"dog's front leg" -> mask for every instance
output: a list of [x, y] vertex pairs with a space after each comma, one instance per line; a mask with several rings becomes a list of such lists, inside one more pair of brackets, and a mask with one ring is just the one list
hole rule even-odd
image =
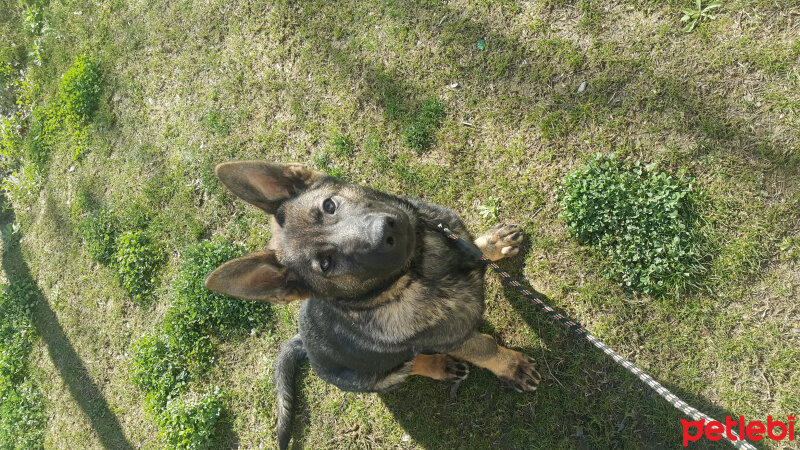
[[541, 377], [535, 368], [535, 363], [532, 358], [520, 352], [508, 349], [497, 344], [493, 338], [487, 335], [476, 333], [456, 350], [449, 352], [451, 356], [468, 361], [476, 365], [490, 370], [497, 376], [505, 381], [513, 388], [519, 392], [536, 390], [540, 381]]

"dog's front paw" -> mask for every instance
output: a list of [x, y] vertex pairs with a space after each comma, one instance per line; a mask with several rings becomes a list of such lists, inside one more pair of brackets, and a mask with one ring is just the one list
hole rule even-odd
[[535, 367], [535, 361], [530, 357], [522, 353], [515, 352], [515, 364], [512, 368], [510, 376], [505, 376], [501, 377], [507, 384], [518, 392], [526, 392], [535, 391], [538, 387], [541, 377]]
[[493, 261], [497, 261], [504, 258], [516, 255], [519, 251], [519, 246], [522, 242], [523, 238], [523, 234], [519, 226], [513, 225], [500, 224], [494, 227], [476, 239], [475, 244], [487, 257]]
[[465, 379], [469, 373], [469, 369], [468, 364], [464, 361], [445, 354], [420, 354], [415, 357], [410, 375], [419, 375], [429, 377], [437, 380], [457, 382]]
[[443, 373], [444, 371], [444, 376], [443, 380], [455, 382], [466, 379], [469, 374], [469, 366], [465, 361], [449, 356], [445, 356]]

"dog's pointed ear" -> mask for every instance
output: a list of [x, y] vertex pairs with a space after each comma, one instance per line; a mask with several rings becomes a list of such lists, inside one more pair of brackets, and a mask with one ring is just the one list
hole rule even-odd
[[233, 297], [249, 300], [259, 300], [282, 304], [310, 297], [310, 292], [302, 282], [291, 278], [286, 268], [279, 263], [271, 250], [247, 255], [228, 261], [213, 271], [205, 280], [205, 286], [210, 290]]
[[315, 172], [300, 164], [269, 163], [264, 161], [234, 161], [219, 164], [215, 168], [215, 172], [219, 179], [237, 196], [270, 214], [274, 214], [282, 202], [298, 194], [323, 177], [321, 173]]

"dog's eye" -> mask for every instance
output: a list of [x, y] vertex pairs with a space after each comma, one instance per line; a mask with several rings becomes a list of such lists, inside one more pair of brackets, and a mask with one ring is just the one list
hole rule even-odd
[[322, 272], [326, 272], [330, 269], [331, 265], [331, 260], [330, 256], [324, 256], [326, 257], [321, 257], [319, 261], [320, 268]]
[[328, 199], [325, 199], [322, 205], [324, 211], [329, 214], [334, 214], [336, 210], [336, 203], [330, 198], [326, 198]]

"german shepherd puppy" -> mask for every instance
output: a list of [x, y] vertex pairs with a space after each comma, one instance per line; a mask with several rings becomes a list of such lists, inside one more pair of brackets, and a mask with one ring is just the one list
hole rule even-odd
[[[497, 345], [492, 337], [476, 332], [484, 311], [484, 265], [465, 255], [429, 224], [443, 223], [462, 236], [471, 236], [458, 216], [451, 210], [416, 199], [387, 194], [320, 174], [298, 164], [281, 164], [258, 161], [242, 161], [219, 164], [214, 170], [219, 178], [235, 195], [271, 214], [272, 237], [268, 251], [254, 253], [229, 261], [212, 272], [204, 283], [211, 290], [234, 297], [282, 304], [305, 299], [299, 314], [299, 333], [283, 345], [273, 367], [277, 394], [279, 448], [288, 448], [293, 402], [293, 379], [296, 366], [307, 358], [318, 376], [344, 390], [359, 392], [382, 392], [397, 386], [411, 374], [449, 381], [463, 380], [468, 374], [467, 362], [489, 369], [519, 392], [536, 390], [540, 377], [531, 358], [523, 354]], [[523, 237], [518, 227], [499, 225], [474, 242], [492, 261], [516, 254]]]

